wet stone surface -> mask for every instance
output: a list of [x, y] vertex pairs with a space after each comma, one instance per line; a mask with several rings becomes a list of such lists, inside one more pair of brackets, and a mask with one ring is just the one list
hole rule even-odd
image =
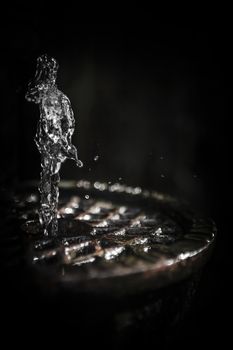
[[97, 289], [119, 293], [131, 291], [135, 288], [139, 289], [157, 288], [185, 278], [200, 268], [206, 261], [211, 251], [215, 235], [215, 228], [212, 222], [198, 218], [174, 200], [160, 194], [137, 191], [133, 194], [122, 188], [113, 187], [98, 183], [98, 189], [87, 181], [75, 186], [70, 186], [61, 190], [61, 198], [58, 213], [58, 232], [57, 236], [44, 237], [37, 219], [38, 199], [36, 192], [18, 195], [16, 199], [17, 212], [21, 219], [21, 227], [24, 233], [25, 249], [27, 264], [38, 274], [49, 279], [51, 285], [55, 287], [57, 283], [63, 283], [66, 287], [75, 286], [80, 290]]

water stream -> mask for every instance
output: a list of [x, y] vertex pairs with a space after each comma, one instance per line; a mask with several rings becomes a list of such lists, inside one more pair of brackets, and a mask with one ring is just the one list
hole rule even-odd
[[79, 167], [83, 166], [82, 162], [79, 160], [76, 147], [72, 143], [71, 139], [75, 128], [75, 121], [70, 101], [66, 95], [57, 88], [56, 81], [58, 68], [58, 64], [56, 60], [46, 55], [41, 55], [37, 60], [35, 78], [29, 83], [27, 92], [25, 97], [28, 101], [33, 102], [39, 105], [40, 114], [35, 141], [38, 149], [41, 155], [41, 164], [42, 168], [41, 175], [41, 180], [39, 188], [41, 197], [40, 201], [39, 220], [45, 236], [56, 236], [58, 231], [58, 222], [57, 218], [59, 191], [58, 185], [60, 180], [59, 172], [62, 164], [67, 158], [74, 160]]

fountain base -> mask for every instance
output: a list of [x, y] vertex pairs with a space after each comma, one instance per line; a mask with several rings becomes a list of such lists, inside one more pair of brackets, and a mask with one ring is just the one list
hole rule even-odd
[[29, 302], [31, 306], [28, 311], [43, 319], [43, 324], [60, 321], [57, 327], [66, 332], [77, 326], [82, 334], [86, 334], [92, 331], [98, 338], [100, 329], [104, 330], [104, 337], [115, 336], [118, 341], [128, 339], [132, 333], [147, 337], [152, 328], [157, 337], [157, 343], [164, 333], [168, 334], [183, 317], [192, 301], [202, 269], [210, 256], [214, 245], [216, 230], [212, 221], [201, 218], [180, 202], [170, 197], [154, 192], [145, 191], [117, 184], [109, 187], [105, 184], [83, 181], [78, 183], [62, 183], [59, 212], [59, 234], [55, 237], [44, 237], [38, 228], [37, 219], [38, 198], [36, 192], [36, 185], [21, 188], [15, 198], [14, 220], [10, 220], [12, 227], [5, 231], [7, 239], [4, 244], [6, 248], [7, 275], [12, 277], [14, 286], [19, 286], [23, 305]]

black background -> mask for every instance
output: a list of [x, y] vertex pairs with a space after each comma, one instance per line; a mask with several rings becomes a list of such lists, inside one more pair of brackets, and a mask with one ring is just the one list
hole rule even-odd
[[[7, 19], [2, 26], [2, 45], [3, 51], [1, 69], [2, 94], [1, 111], [1, 187], [11, 188], [28, 179], [38, 179], [40, 169], [38, 152], [33, 140], [39, 115], [38, 107], [25, 101], [24, 96], [27, 83], [34, 74], [36, 58], [41, 54], [46, 53], [56, 58], [59, 63], [58, 87], [70, 98], [76, 119], [76, 128], [73, 141], [85, 166], [80, 170], [70, 161], [63, 165], [62, 179], [75, 179], [84, 178], [126, 183], [166, 192], [187, 200], [197, 210], [215, 220], [219, 232], [214, 255], [206, 270], [195, 305], [184, 328], [188, 340], [194, 332], [193, 346], [201, 341], [207, 344], [210, 338], [224, 342], [228, 336], [226, 318], [231, 304], [229, 288], [230, 278], [228, 273], [231, 260], [229, 221], [231, 208], [229, 199], [230, 195], [230, 139], [226, 134], [228, 119], [227, 101], [230, 95], [229, 82], [231, 51], [230, 24], [226, 16], [195, 18], [164, 20], [146, 14], [137, 18], [132, 15], [123, 19], [117, 16], [114, 20], [106, 16], [104, 21], [77, 13], [76, 9], [64, 6], [59, 10], [49, 9], [44, 6], [19, 7], [6, 10]], [[100, 159], [94, 161], [96, 154]], [[225, 330], [219, 331], [223, 325]]]

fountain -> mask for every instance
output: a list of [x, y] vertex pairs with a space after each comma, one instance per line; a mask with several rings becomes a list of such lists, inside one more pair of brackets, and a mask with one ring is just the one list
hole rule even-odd
[[[14, 220], [21, 229], [21, 243], [15, 238], [17, 231], [12, 229], [9, 241], [9, 259], [14, 265], [16, 257], [23, 256], [23, 277], [26, 293], [31, 299], [39, 291], [44, 296], [42, 309], [50, 308], [52, 303], [56, 299], [55, 311], [63, 307], [63, 312], [69, 325], [74, 323], [85, 329], [93, 322], [97, 330], [101, 319], [103, 327], [113, 322], [112, 328], [119, 334], [123, 334], [136, 325], [142, 331], [144, 324], [155, 325], [157, 334], [175, 324], [182, 317], [191, 301], [190, 295], [195, 291], [200, 274], [211, 254], [215, 243], [216, 229], [213, 222], [196, 214], [187, 205], [173, 197], [138, 187], [127, 186], [120, 183], [90, 182], [86, 180], [59, 181], [59, 171], [62, 163], [67, 159], [73, 159], [78, 166], [83, 166], [70, 139], [74, 131], [74, 118], [69, 99], [58, 90], [55, 83], [58, 66], [56, 60], [45, 55], [37, 59], [37, 71], [34, 82], [30, 84], [25, 98], [40, 105], [40, 118], [35, 140], [41, 155], [42, 163], [41, 183], [39, 187], [40, 199], [36, 189], [36, 181], [19, 187], [14, 199]], [[72, 316], [71, 310], [75, 310], [80, 317]], [[60, 199], [58, 203], [58, 183], [61, 191]], [[84, 315], [89, 315], [84, 326]], [[94, 314], [97, 322], [92, 319]]]
[[39, 214], [39, 221], [45, 235], [56, 235], [58, 231], [57, 212], [59, 193], [58, 185], [60, 180], [59, 172], [62, 164], [67, 158], [75, 160], [77, 165], [80, 167], [84, 164], [78, 159], [77, 151], [74, 145], [72, 145], [71, 138], [74, 131], [75, 122], [70, 102], [68, 98], [56, 87], [56, 81], [58, 65], [55, 59], [51, 58], [46, 55], [43, 55], [37, 58], [37, 65], [35, 79], [29, 83], [28, 90], [25, 97], [29, 101], [39, 104], [40, 114], [40, 118], [35, 139], [36, 144], [41, 155], [41, 164], [42, 168], [41, 177], [41, 181], [39, 189], [41, 196]]

